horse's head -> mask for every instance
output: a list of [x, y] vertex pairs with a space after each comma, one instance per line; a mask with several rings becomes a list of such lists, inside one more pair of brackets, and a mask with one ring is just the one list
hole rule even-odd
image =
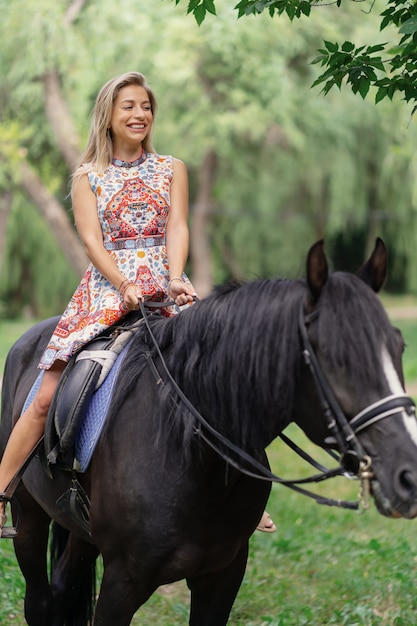
[[300, 315], [300, 328], [306, 365], [305, 375], [320, 405], [324, 418], [319, 427], [310, 421], [298, 422], [310, 438], [321, 446], [339, 448], [345, 465], [356, 473], [370, 461], [372, 493], [379, 511], [386, 516], [412, 518], [417, 516], [417, 425], [414, 402], [405, 393], [401, 359], [404, 346], [401, 333], [391, 325], [376, 294], [382, 286], [386, 275], [387, 257], [385, 245], [378, 238], [373, 253], [356, 275], [339, 272], [330, 273], [321, 241], [310, 249], [307, 260], [307, 274], [308, 296]]

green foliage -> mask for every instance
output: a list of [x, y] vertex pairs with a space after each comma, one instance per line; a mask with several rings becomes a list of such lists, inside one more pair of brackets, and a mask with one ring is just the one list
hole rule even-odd
[[275, 14], [280, 15], [285, 12], [291, 21], [295, 18], [300, 18], [302, 15], [309, 16], [310, 14], [312, 4], [317, 4], [317, 0], [241, 0], [235, 7], [238, 11], [238, 17], [260, 14], [265, 10], [267, 10], [272, 18]]
[[[338, 44], [325, 41], [325, 48], [319, 50], [320, 55], [312, 63], [319, 63], [323, 66], [329, 66], [329, 69], [317, 79], [313, 82], [313, 87], [324, 82], [323, 93], [327, 94], [331, 88], [336, 85], [340, 89], [345, 78], [351, 85], [353, 93], [359, 93], [364, 99], [369, 91], [370, 84], [377, 80], [376, 70], [384, 71], [384, 65], [381, 57], [374, 57], [373, 54], [384, 50], [384, 44], [380, 44], [375, 46], [362, 46], [355, 48], [354, 44], [350, 42], [344, 42], [340, 49]], [[377, 102], [385, 96], [381, 87], [377, 93], [376, 98]]]
[[19, 318], [23, 316], [47, 317], [59, 314], [63, 311], [77, 284], [77, 278], [68, 267], [51, 234], [33, 207], [19, 194], [15, 194], [11, 217], [8, 222], [6, 255], [0, 283], [0, 300], [2, 304], [2, 317]]
[[[385, 97], [376, 109], [368, 97], [364, 102], [345, 90], [342, 95], [331, 88], [324, 99], [311, 85], [317, 80], [321, 62], [311, 65], [314, 50], [320, 49], [329, 63], [333, 55], [335, 76], [343, 74], [343, 58], [353, 63], [339, 85], [349, 80], [363, 96], [368, 83], [361, 72], [381, 72], [372, 59], [385, 56], [370, 44], [381, 21], [375, 12], [365, 16], [353, 3], [345, 3], [342, 11], [326, 5], [312, 9], [308, 20], [269, 19], [268, 10], [258, 11], [256, 19], [236, 19], [236, 12], [228, 0], [215, 1], [216, 18], [206, 19], [199, 28], [194, 19], [186, 19], [172, 2], [88, 0], [72, 25], [65, 24], [65, 6], [52, 0], [0, 0], [2, 13], [0, 63], [0, 153], [6, 157], [0, 164], [0, 188], [19, 187], [17, 163], [23, 154], [52, 193], [69, 210], [68, 187], [69, 175], [44, 112], [42, 73], [48, 66], [59, 70], [65, 100], [83, 144], [89, 128], [89, 116], [98, 88], [111, 76], [130, 69], [142, 70], [155, 90], [160, 105], [155, 124], [154, 145], [159, 152], [173, 154], [187, 162], [190, 181], [190, 222], [205, 154], [214, 149], [218, 161], [213, 190], [210, 235], [215, 283], [226, 278], [300, 274], [308, 246], [321, 236], [330, 242], [345, 234], [343, 249], [360, 263], [366, 250], [354, 248], [353, 233], [359, 233], [366, 249], [374, 237], [370, 223], [390, 247], [390, 280], [393, 288], [417, 292], [417, 265], [413, 262], [417, 244], [416, 129], [403, 102]], [[60, 252], [43, 233], [41, 249], [29, 232], [30, 256], [9, 241], [7, 254], [15, 254], [0, 282], [3, 306], [16, 314], [29, 304], [21, 288], [11, 290], [9, 272], [16, 286], [23, 277], [24, 262], [37, 267], [26, 272], [50, 284], [36, 287], [36, 310], [47, 301], [53, 313], [61, 311], [67, 291], [73, 290], [73, 278], [65, 278]], [[17, 242], [19, 229], [40, 220], [19, 191], [15, 195], [10, 238]], [[191, 14], [199, 5], [212, 15], [213, 3], [186, 2]], [[321, 42], [346, 41], [336, 48]], [[364, 70], [354, 69], [359, 54]], [[376, 94], [379, 87], [370, 86], [368, 94]], [[273, 7], [276, 14], [284, 5], [277, 3]], [[386, 30], [384, 42], [392, 36]], [[50, 280], [55, 271], [61, 275]]]
[[[364, 99], [373, 85], [378, 88], [375, 98], [376, 104], [386, 97], [391, 99], [395, 93], [402, 94], [406, 102], [417, 102], [417, 72], [416, 68], [417, 48], [417, 4], [408, 0], [390, 0], [387, 7], [381, 14], [380, 31], [393, 24], [398, 30], [398, 35], [403, 35], [395, 47], [387, 43], [360, 47], [347, 41], [340, 46], [336, 43], [325, 42], [325, 48], [320, 50], [320, 56], [315, 60], [328, 69], [314, 82], [314, 86], [325, 82], [322, 92], [327, 93], [334, 86], [341, 87], [344, 78], [351, 87], [354, 94], [359, 93]], [[311, 15], [311, 8], [320, 6], [321, 2], [316, 0], [240, 0], [235, 7], [239, 17], [254, 15], [267, 11], [270, 16], [286, 14], [290, 20]], [[193, 12], [199, 25], [204, 19], [207, 12], [202, 10], [203, 0], [189, 1], [188, 12]], [[377, 54], [382, 51], [388, 55], [385, 60]], [[337, 0], [336, 5], [341, 6], [341, 0]], [[175, 0], [177, 5], [180, 0]]]
[[[197, 23], [200, 25], [204, 20], [207, 12], [216, 15], [215, 5], [213, 0], [189, 0], [188, 5], [187, 13], [193, 13]], [[174, 0], [176, 4], [179, 4], [180, 0]]]

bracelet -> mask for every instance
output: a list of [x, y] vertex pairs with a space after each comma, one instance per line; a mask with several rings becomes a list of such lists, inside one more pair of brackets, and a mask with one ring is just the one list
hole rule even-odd
[[134, 287], [138, 286], [134, 283], [130, 281], [128, 281], [126, 285], [120, 291], [122, 297], [124, 297], [125, 293], [129, 287], [136, 286]]
[[129, 279], [124, 279], [121, 283], [119, 287], [118, 286], [118, 291], [121, 292], [121, 291], [125, 285], [125, 284], [130, 282]]
[[168, 289], [170, 289], [172, 282], [177, 281], [184, 282], [182, 278], [183, 277], [173, 277], [173, 278], [169, 280], [168, 285]]

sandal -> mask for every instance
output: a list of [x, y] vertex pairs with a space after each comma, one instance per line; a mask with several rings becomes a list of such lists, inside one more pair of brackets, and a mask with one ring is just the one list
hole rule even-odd
[[[18, 533], [18, 529], [17, 525], [15, 526], [10, 526], [6, 527], [5, 525], [7, 520], [7, 515], [5, 511], [4, 513], [0, 513], [0, 538], [13, 539], [17, 537]], [[5, 496], [4, 493], [0, 493], [0, 502], [7, 504], [11, 500]]]
[[266, 532], [271, 533], [276, 531], [277, 530], [276, 526], [270, 516], [266, 511], [264, 511], [259, 524], [256, 528], [256, 530], [258, 530], [262, 532]]

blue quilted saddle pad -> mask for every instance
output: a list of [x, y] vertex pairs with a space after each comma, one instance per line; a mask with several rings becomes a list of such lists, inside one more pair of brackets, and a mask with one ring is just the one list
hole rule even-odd
[[89, 465], [90, 461], [106, 420], [116, 381], [120, 368], [126, 354], [129, 344], [127, 344], [118, 356], [112, 368], [101, 386], [93, 394], [84, 419], [76, 436], [75, 449], [75, 456], [79, 466], [75, 468], [81, 472], [85, 472]]

